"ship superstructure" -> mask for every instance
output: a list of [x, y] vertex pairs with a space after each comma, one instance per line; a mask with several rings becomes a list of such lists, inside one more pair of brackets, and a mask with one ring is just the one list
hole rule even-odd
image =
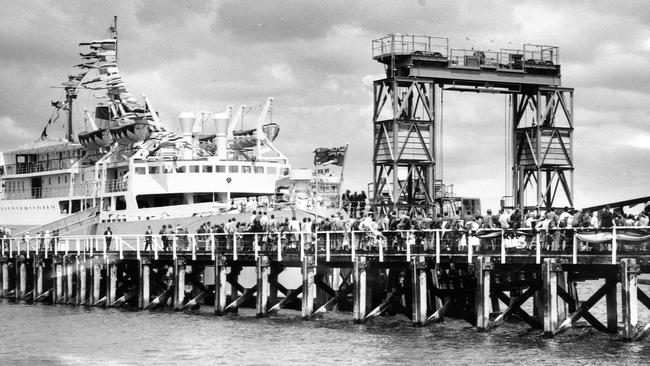
[[[243, 129], [244, 115], [251, 110], [243, 106], [235, 109], [231, 107], [219, 112], [182, 112], [178, 119], [180, 132], [173, 131], [160, 121], [158, 113], [147, 97], [136, 98], [128, 92], [117, 67], [117, 40], [116, 23], [111, 28], [112, 38], [82, 43], [82, 63], [75, 66], [79, 71], [62, 84], [66, 100], [52, 103], [56, 116], [63, 111], [68, 117], [66, 137], [59, 140], [47, 140], [47, 128], [54, 121], [51, 117], [39, 140], [2, 154], [1, 169], [0, 225], [17, 228], [51, 225], [52, 229], [58, 226], [96, 222], [118, 222], [198, 215], [226, 211], [253, 201], [257, 204], [267, 204], [275, 198], [277, 180], [290, 175], [290, 167], [286, 157], [272, 144], [279, 132], [279, 126], [270, 120], [273, 98], [267, 98], [252, 129]], [[101, 95], [93, 109], [83, 113], [87, 130], [79, 133], [75, 140], [72, 125], [73, 103], [79, 92], [92, 91], [95, 96]]]

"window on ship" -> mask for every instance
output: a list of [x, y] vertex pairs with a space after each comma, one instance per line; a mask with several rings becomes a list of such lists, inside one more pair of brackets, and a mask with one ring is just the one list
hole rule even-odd
[[116, 211], [119, 210], [125, 210], [126, 208], [126, 201], [124, 196], [116, 196]]
[[70, 213], [74, 213], [80, 211], [81, 209], [81, 201], [79, 200], [72, 200], [71, 202], [71, 206]]
[[69, 201], [59, 201], [59, 207], [60, 211], [62, 214], [66, 214], [69, 213]]
[[171, 206], [184, 204], [188, 203], [183, 194], [181, 193], [172, 193], [168, 194], [160, 194], [140, 195], [136, 196], [136, 200], [138, 208], [157, 207]]

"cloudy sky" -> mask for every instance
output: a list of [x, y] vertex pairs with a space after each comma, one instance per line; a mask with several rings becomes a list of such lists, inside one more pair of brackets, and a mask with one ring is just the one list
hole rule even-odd
[[[245, 0], [231, 1], [18, 1], [0, 0], [0, 130], [0, 147], [5, 150], [36, 139], [51, 114], [50, 101], [58, 98], [60, 91], [51, 87], [61, 82], [79, 61], [77, 43], [104, 37], [113, 15], [117, 15], [120, 34], [120, 68], [129, 89], [136, 95], [147, 94], [163, 116], [173, 126], [180, 111], [220, 111], [228, 105], [259, 105], [269, 96], [275, 96], [273, 118], [283, 127], [277, 142], [295, 167], [311, 167], [313, 148], [350, 144], [345, 185], [360, 191], [372, 180], [372, 81], [382, 76], [384, 67], [371, 59], [371, 40], [392, 33], [433, 35], [449, 37], [452, 47], [486, 49], [510, 48], [526, 43], [559, 45], [563, 85], [575, 88], [575, 199], [578, 206], [649, 195], [650, 115], [650, 3], [641, 0], [620, 2], [602, 1], [434, 1], [430, 0], [372, 1]], [[482, 197], [484, 209], [495, 206], [504, 192], [504, 96], [445, 93], [444, 123], [445, 127], [444, 177], [460, 195]], [[90, 97], [80, 98], [79, 103], [91, 105]]]

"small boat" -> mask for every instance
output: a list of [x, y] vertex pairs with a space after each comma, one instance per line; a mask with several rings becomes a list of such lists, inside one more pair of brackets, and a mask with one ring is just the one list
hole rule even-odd
[[113, 142], [113, 138], [111, 134], [108, 129], [103, 128], [93, 131], [86, 131], [78, 133], [78, 139], [81, 145], [90, 150], [96, 150], [100, 148], [105, 148], [110, 146]]
[[147, 140], [151, 135], [150, 123], [146, 122], [142, 121], [143, 122], [134, 122], [110, 128], [110, 133], [113, 138], [119, 144], [124, 145], [128, 145], [139, 142]]
[[[239, 130], [233, 132], [233, 140], [230, 145], [231, 148], [237, 150], [243, 150], [252, 148], [256, 146], [257, 140], [256, 129], [250, 129], [246, 130]], [[278, 124], [274, 123], [269, 123], [262, 126], [262, 130], [266, 138], [267, 139], [272, 142], [277, 138], [280, 129]]]

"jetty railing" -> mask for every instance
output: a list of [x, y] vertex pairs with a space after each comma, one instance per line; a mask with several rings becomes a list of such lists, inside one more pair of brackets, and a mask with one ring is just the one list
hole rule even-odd
[[243, 258], [257, 258], [262, 254], [281, 261], [288, 256], [303, 258], [308, 254], [320, 260], [353, 261], [356, 255], [375, 257], [379, 262], [390, 261], [410, 261], [413, 256], [432, 257], [438, 264], [447, 256], [466, 256], [467, 263], [473, 263], [478, 256], [488, 255], [499, 258], [500, 263], [507, 263], [516, 258], [526, 258], [539, 265], [545, 257], [562, 258], [564, 262], [577, 264], [579, 256], [594, 255], [610, 257], [612, 264], [617, 264], [621, 253], [628, 255], [632, 253], [650, 255], [650, 227], [627, 227], [596, 228], [517, 229], [481, 229], [476, 231], [443, 229], [378, 231], [368, 230], [329, 231], [205, 233], [134, 235], [85, 235], [38, 238], [15, 237], [0, 239], [2, 243], [1, 254], [11, 257], [19, 255], [29, 256], [40, 254], [45, 256], [74, 253], [88, 255], [102, 254], [106, 256], [117, 254], [122, 259], [126, 255], [152, 255], [157, 259], [161, 256], [170, 256], [175, 259], [179, 255], [204, 256], [229, 255], [235, 260]]

